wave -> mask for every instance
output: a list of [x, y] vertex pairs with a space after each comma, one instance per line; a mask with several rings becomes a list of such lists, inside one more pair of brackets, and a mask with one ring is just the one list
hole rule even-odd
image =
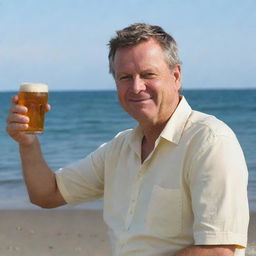
[[23, 180], [21, 179], [7, 179], [3, 180], [0, 180], [0, 185], [16, 185], [24, 183], [23, 182]]

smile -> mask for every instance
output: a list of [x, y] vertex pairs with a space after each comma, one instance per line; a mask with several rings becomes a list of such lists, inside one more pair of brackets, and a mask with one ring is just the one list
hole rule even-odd
[[147, 98], [143, 99], [130, 99], [129, 101], [137, 103], [136, 102], [140, 103], [138, 102], [144, 102], [152, 99], [150, 98]]

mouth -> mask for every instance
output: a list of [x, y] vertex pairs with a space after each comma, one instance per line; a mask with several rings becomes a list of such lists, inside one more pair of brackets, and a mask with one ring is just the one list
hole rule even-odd
[[131, 99], [129, 100], [130, 102], [139, 103], [148, 101], [152, 99], [153, 98], [143, 98], [139, 99]]

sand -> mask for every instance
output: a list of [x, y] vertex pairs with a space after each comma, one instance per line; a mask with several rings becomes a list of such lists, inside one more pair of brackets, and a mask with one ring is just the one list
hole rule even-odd
[[[102, 215], [102, 211], [98, 210], [59, 210], [0, 210], [0, 256], [11, 256], [15, 255], [20, 256], [80, 256], [111, 256], [111, 246], [107, 236], [107, 228], [103, 221]], [[252, 213], [249, 231], [249, 246], [247, 250], [247, 255], [256, 255], [256, 214]]]
[[107, 229], [103, 221], [102, 215], [102, 211], [84, 210], [2, 210], [0, 213], [0, 256], [16, 255], [23, 256], [86, 256], [84, 255], [92, 256], [111, 255], [111, 247], [107, 235]]

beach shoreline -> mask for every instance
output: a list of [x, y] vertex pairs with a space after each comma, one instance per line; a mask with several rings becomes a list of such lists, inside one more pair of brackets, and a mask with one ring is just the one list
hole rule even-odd
[[[60, 256], [58, 255], [67, 256], [80, 256], [84, 255], [97, 256], [111, 256], [111, 245], [107, 235], [107, 227], [103, 220], [103, 214], [102, 210], [74, 209], [55, 209], [51, 210], [41, 209], [37, 210], [0, 210], [0, 223], [1, 227], [0, 240], [0, 255], [9, 256], [16, 255], [23, 256]], [[251, 215], [248, 236], [248, 246], [246, 255], [251, 256], [256, 254], [256, 213], [252, 211]]]

